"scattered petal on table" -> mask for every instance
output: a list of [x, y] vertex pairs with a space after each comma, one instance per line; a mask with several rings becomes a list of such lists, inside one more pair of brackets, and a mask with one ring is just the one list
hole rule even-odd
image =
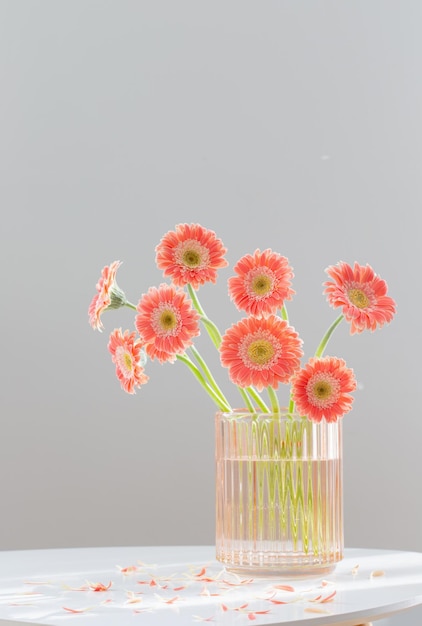
[[259, 615], [263, 615], [268, 614], [271, 612], [268, 608], [268, 610], [264, 610], [249, 612], [248, 615], [248, 619], [251, 620], [256, 620], [256, 616]]
[[139, 561], [138, 560], [138, 565], [143, 568], [156, 568], [158, 567], [157, 564], [149, 564]]
[[131, 574], [139, 571], [139, 567], [135, 565], [124, 567], [122, 567], [118, 565], [119, 566], [116, 566], [123, 575], [129, 575]]
[[195, 575], [195, 578], [203, 578], [201, 577], [205, 576], [206, 572], [206, 568], [204, 566], [200, 571], [200, 572]]
[[332, 593], [327, 596], [323, 597], [325, 596], [320, 595], [314, 598], [309, 600], [310, 602], [323, 603], [331, 602], [336, 594], [336, 593], [335, 589]]
[[214, 597], [222, 595], [222, 594], [217, 592], [211, 593], [205, 584], [203, 588], [199, 594], [201, 596]]
[[314, 607], [308, 607], [304, 609], [305, 612], [323, 614], [329, 614], [329, 611], [320, 608]]
[[142, 598], [138, 595], [131, 591], [128, 591], [127, 594], [127, 599], [126, 604], [133, 604], [142, 602]]
[[335, 589], [332, 593], [321, 600], [321, 603], [325, 603], [333, 601], [334, 598], [337, 593]]
[[268, 601], [272, 603], [277, 605], [288, 604], [288, 602], [275, 599], [269, 599]]
[[249, 603], [245, 603], [237, 607], [228, 607], [227, 605], [223, 604], [220, 605], [223, 611], [225, 612], [230, 611], [245, 612], [245, 610], [249, 605]]
[[110, 581], [106, 586], [102, 583], [94, 583], [87, 581], [88, 586], [89, 590], [96, 592], [103, 592], [108, 591], [111, 587], [112, 586], [112, 582]]
[[234, 582], [233, 582], [226, 580], [222, 580], [221, 583], [222, 584], [235, 587], [254, 583], [254, 579], [250, 578], [252, 579], [238, 579], [238, 581]]
[[279, 590], [287, 591], [289, 592], [293, 592], [295, 591], [294, 587], [293, 587], [289, 585], [273, 585], [273, 588]]
[[157, 594], [155, 594], [155, 597], [162, 602], [166, 604], [174, 604], [182, 600], [183, 599], [179, 597], [181, 596], [176, 596], [172, 598], [166, 598]]
[[137, 581], [137, 584], [143, 585], [143, 584], [147, 585], [151, 587], [160, 586], [154, 578], [149, 579], [151, 580], [141, 580]]
[[63, 606], [62, 608], [66, 611], [77, 614], [82, 613], [88, 612], [88, 611], [92, 610], [93, 607], [88, 607], [80, 609], [75, 609]]

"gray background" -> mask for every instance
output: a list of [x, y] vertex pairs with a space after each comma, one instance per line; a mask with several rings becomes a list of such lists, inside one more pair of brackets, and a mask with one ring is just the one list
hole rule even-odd
[[[227, 295], [226, 282], [234, 263], [245, 253], [270, 247], [287, 256], [294, 268], [296, 297], [288, 307], [291, 321], [303, 338], [308, 357], [336, 314], [321, 295], [325, 268], [340, 261], [368, 263], [386, 280], [399, 308], [394, 323], [375, 332], [351, 337], [345, 324], [338, 329], [327, 352], [345, 358], [360, 381], [353, 412], [345, 418], [345, 529], [347, 546], [422, 551], [420, 375], [420, 229], [417, 221], [421, 203], [422, 3], [416, 1], [190, 1], [0, 0], [0, 180], [2, 287], [0, 490], [0, 549], [112, 545], [209, 544], [214, 542], [213, 405], [182, 364], [149, 364], [150, 383], [132, 397], [120, 390], [106, 347], [109, 332], [116, 326], [133, 329], [133, 313], [125, 309], [104, 314], [105, 331], [101, 336], [88, 326], [87, 309], [102, 267], [116, 259], [123, 260], [118, 282], [132, 301], [163, 278], [154, 263], [154, 249], [163, 234], [180, 222], [197, 222], [216, 231], [227, 247], [230, 267], [220, 272], [218, 285], [201, 288], [200, 301], [222, 331], [240, 317]], [[239, 401], [204, 334], [198, 344], [234, 405]]]

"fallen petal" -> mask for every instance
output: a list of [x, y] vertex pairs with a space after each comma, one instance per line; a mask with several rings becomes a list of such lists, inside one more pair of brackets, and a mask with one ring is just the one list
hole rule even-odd
[[294, 592], [295, 590], [292, 586], [288, 585], [274, 585], [273, 588], [280, 590], [291, 592]]

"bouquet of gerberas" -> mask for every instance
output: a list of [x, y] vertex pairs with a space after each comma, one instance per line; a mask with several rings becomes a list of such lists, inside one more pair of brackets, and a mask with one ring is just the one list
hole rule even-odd
[[[226, 412], [231, 411], [231, 406], [194, 343], [203, 325], [220, 355], [221, 364], [228, 369], [230, 379], [238, 388], [245, 408], [250, 412], [275, 413], [280, 410], [276, 391], [280, 383], [291, 385], [289, 412], [295, 411], [316, 422], [334, 422], [350, 410], [356, 383], [353, 372], [340, 357], [324, 356], [325, 348], [334, 330], [344, 318], [349, 323], [351, 334], [374, 329], [391, 321], [395, 313], [395, 302], [387, 293], [387, 284], [367, 265], [339, 263], [326, 269], [329, 279], [324, 285], [324, 292], [331, 306], [343, 310], [324, 335], [314, 355], [301, 367], [302, 342], [297, 332], [289, 323], [286, 304], [295, 293], [291, 287], [293, 271], [287, 258], [269, 249], [245, 255], [234, 265], [234, 275], [228, 281], [229, 294], [236, 307], [247, 314], [221, 335], [215, 323], [208, 318], [198, 299], [198, 288], [206, 282], [216, 283], [218, 269], [228, 266], [225, 258], [226, 248], [214, 232], [197, 224], [180, 224], [163, 236], [155, 249], [157, 266], [171, 282], [148, 288], [136, 305], [130, 302], [115, 280], [120, 261], [115, 261], [104, 268], [96, 287], [97, 291], [89, 307], [89, 322], [94, 329], [103, 330], [101, 316], [107, 310], [125, 306], [135, 310], [134, 330], [114, 329], [107, 344], [122, 388], [130, 394], [148, 381], [147, 370], [148, 359], [156, 359], [162, 363], [180, 361], [188, 367], [219, 409]], [[268, 398], [262, 396], [265, 389]]]

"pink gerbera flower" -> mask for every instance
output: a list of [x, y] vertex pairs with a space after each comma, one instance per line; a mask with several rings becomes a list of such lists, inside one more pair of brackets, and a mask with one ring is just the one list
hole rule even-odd
[[237, 308], [245, 311], [251, 315], [258, 316], [276, 313], [277, 309], [282, 307], [285, 300], [290, 300], [295, 292], [291, 288], [291, 280], [293, 276], [293, 272], [286, 257], [267, 249], [261, 252], [258, 248], [253, 255], [246, 255], [239, 260], [233, 270], [239, 275], [229, 278], [229, 293]]
[[135, 393], [135, 387], [139, 387], [147, 382], [149, 378], [144, 372], [143, 365], [142, 350], [143, 344], [140, 339], [135, 339], [135, 332], [130, 333], [127, 329], [123, 335], [121, 329], [116, 329], [111, 333], [108, 345], [108, 349], [112, 356], [112, 360], [116, 367], [116, 374], [120, 382], [122, 387], [126, 392], [131, 394]]
[[334, 280], [324, 282], [326, 298], [333, 308], [342, 307], [345, 319], [351, 323], [351, 334], [362, 332], [366, 329], [374, 331], [377, 327], [390, 322], [395, 315], [396, 307], [394, 300], [387, 295], [387, 283], [375, 274], [374, 270], [368, 265], [362, 266], [355, 262], [353, 269], [348, 263], [341, 262], [334, 266], [327, 267], [326, 273]]
[[158, 268], [164, 271], [164, 276], [170, 276], [175, 285], [180, 286], [191, 284], [194, 289], [207, 282], [217, 282], [217, 269], [227, 266], [227, 261], [223, 258], [227, 250], [213, 232], [204, 228], [198, 224], [180, 224], [175, 227], [175, 231], [169, 231], [162, 239], [156, 248], [156, 261]]
[[192, 339], [200, 334], [199, 321], [199, 315], [193, 308], [190, 301], [181, 289], [176, 289], [173, 285], [161, 284], [158, 288], [152, 287], [141, 298], [137, 306], [138, 315], [136, 316], [135, 323], [137, 329], [146, 346], [146, 352], [152, 358], [156, 358], [160, 361], [174, 361], [177, 354], [183, 353], [192, 343]]
[[300, 359], [303, 354], [301, 348], [302, 342], [294, 329], [285, 321], [273, 315], [265, 318], [248, 317], [233, 325], [223, 336], [220, 348], [221, 365], [229, 368], [229, 376], [234, 383], [241, 387], [255, 386], [259, 391], [268, 386], [277, 388], [279, 382], [284, 383], [288, 382], [296, 370], [300, 368]]
[[104, 327], [101, 320], [101, 316], [104, 311], [110, 308], [118, 308], [126, 303], [126, 297], [117, 285], [116, 280], [117, 269], [121, 265], [121, 261], [116, 261], [103, 268], [100, 278], [96, 286], [97, 292], [90, 304], [88, 312], [89, 318], [89, 322], [93, 328], [101, 332]]
[[353, 397], [349, 394], [356, 389], [356, 382], [352, 369], [347, 368], [344, 360], [336, 357], [325, 357], [320, 359], [316, 358], [311, 358], [304, 368], [295, 374], [292, 380], [292, 396], [298, 412], [313, 421], [320, 422], [324, 417], [327, 422], [335, 422], [352, 408]]

